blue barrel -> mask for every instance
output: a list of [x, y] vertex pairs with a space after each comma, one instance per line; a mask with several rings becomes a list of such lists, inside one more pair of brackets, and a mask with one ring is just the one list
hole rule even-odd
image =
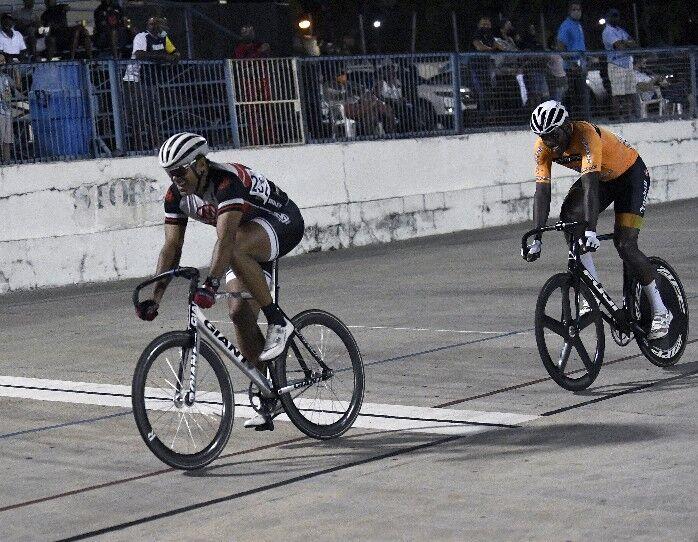
[[46, 63], [35, 65], [29, 100], [36, 158], [87, 157], [90, 153], [90, 142], [92, 138], [91, 120], [89, 116], [88, 101], [88, 94], [85, 88], [83, 74], [86, 67], [80, 63]]

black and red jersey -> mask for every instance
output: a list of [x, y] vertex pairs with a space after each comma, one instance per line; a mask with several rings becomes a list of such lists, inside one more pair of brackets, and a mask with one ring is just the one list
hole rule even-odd
[[238, 211], [244, 213], [241, 222], [245, 222], [257, 216], [259, 212], [282, 213], [289, 202], [287, 194], [261, 174], [241, 164], [225, 164], [210, 162], [206, 188], [203, 195], [182, 196], [174, 182], [169, 188], [166, 194], [164, 203], [165, 211], [165, 224], [185, 224], [189, 218], [215, 226], [218, 216], [229, 211]]

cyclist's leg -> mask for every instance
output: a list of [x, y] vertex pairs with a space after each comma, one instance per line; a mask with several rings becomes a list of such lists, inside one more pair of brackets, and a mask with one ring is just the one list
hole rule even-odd
[[655, 280], [655, 271], [649, 260], [638, 248], [638, 236], [644, 221], [645, 205], [650, 183], [649, 173], [643, 161], [638, 157], [637, 161], [619, 178], [611, 182], [616, 189], [614, 207], [616, 216], [615, 223], [614, 243], [621, 259], [625, 262], [629, 270], [644, 286]]
[[[264, 337], [257, 323], [259, 311], [259, 304], [251, 299], [229, 298], [228, 303], [229, 314], [236, 333], [237, 344], [242, 354], [260, 370], [264, 369], [264, 364], [260, 364], [258, 358], [264, 345]], [[239, 293], [247, 291], [244, 283], [231, 272], [232, 279], [226, 281], [226, 291], [232, 293]]]
[[260, 263], [268, 261], [274, 257], [272, 244], [268, 234], [264, 227], [253, 220], [240, 225], [237, 231], [231, 264], [237, 278], [243, 281], [247, 289], [256, 301], [262, 306], [270, 304], [272, 300]]

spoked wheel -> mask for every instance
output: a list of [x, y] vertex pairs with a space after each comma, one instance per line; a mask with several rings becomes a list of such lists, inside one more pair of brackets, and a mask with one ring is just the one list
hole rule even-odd
[[[551, 277], [542, 288], [538, 298], [535, 317], [535, 332], [538, 349], [545, 368], [553, 380], [563, 388], [572, 391], [577, 391], [588, 388], [598, 375], [603, 360], [605, 341], [603, 322], [597, 301], [588, 289], [582, 285], [574, 289], [571, 275], [561, 272]], [[582, 303], [582, 299], [586, 299], [591, 310], [579, 317], [579, 309]]]
[[[278, 388], [298, 384], [298, 388], [279, 396], [284, 408], [291, 421], [304, 433], [312, 438], [327, 439], [338, 437], [351, 427], [359, 413], [363, 399], [364, 389], [364, 369], [361, 354], [350, 331], [338, 318], [324, 311], [310, 310], [296, 315], [292, 320], [298, 334], [304, 338], [308, 345], [330, 370], [328, 371], [320, 365], [306, 345], [296, 336], [290, 341], [286, 353], [275, 360], [275, 383]], [[304, 380], [322, 376], [321, 381], [308, 385], [301, 385]]]
[[132, 383], [132, 400], [135, 419], [140, 433], [146, 444], [159, 459], [170, 466], [181, 469], [194, 469], [201, 468], [215, 459], [226, 445], [232, 428], [234, 407], [232, 386], [229, 374], [220, 357], [205, 341], [200, 341], [200, 351], [197, 358], [196, 375], [196, 391], [193, 403], [189, 394], [190, 359], [192, 340], [188, 333], [179, 331], [164, 334], [152, 341], [144, 351], [137, 364]]
[[[657, 284], [663, 303], [671, 311], [673, 318], [667, 335], [660, 339], [649, 341], [638, 333], [637, 338], [638, 345], [647, 359], [655, 365], [662, 367], [671, 366], [678, 362], [684, 351], [688, 335], [689, 325], [689, 310], [684, 289], [676, 273], [668, 263], [657, 257], [651, 257], [650, 260], [657, 269]], [[644, 330], [649, 331], [653, 315], [649, 301], [639, 281], [633, 280], [631, 291], [632, 298], [630, 306], [633, 313], [633, 317]]]

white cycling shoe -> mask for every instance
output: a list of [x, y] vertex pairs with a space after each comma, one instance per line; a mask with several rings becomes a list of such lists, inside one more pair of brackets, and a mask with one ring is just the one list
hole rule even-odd
[[665, 337], [668, 333], [670, 328], [670, 324], [673, 319], [672, 312], [668, 310], [664, 313], [654, 313], [650, 329], [650, 330], [647, 336], [647, 340], [656, 340]]
[[271, 413], [258, 413], [253, 417], [247, 420], [243, 424], [245, 428], [252, 428], [258, 431], [270, 430], [273, 431], [274, 427], [273, 419], [283, 411], [283, 407], [279, 404], [278, 404]]
[[289, 320], [285, 319], [285, 326], [273, 325], [269, 325], [267, 329], [267, 334], [265, 344], [262, 352], [259, 357], [259, 361], [269, 361], [281, 355], [286, 347], [288, 341], [292, 335], [295, 329], [293, 325]]
[[591, 312], [592, 310], [590, 305], [586, 299], [582, 298], [580, 301], [579, 306], [579, 317], [581, 317]]

